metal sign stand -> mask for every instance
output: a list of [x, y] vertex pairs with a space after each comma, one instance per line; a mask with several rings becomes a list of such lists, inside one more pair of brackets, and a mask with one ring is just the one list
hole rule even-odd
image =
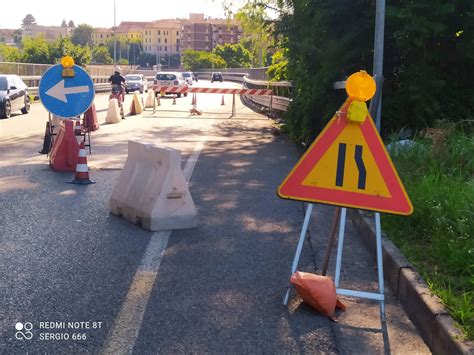
[[232, 105], [232, 111], [231, 118], [235, 116], [236, 112], [235, 101], [235, 93], [233, 94]]
[[[342, 262], [342, 257], [347, 209], [341, 207], [337, 255], [335, 278], [336, 293], [339, 295], [376, 300], [380, 302], [380, 310], [382, 322], [385, 320], [384, 287], [383, 265], [380, 216], [378, 212], [375, 213], [377, 261], [379, 288], [379, 293], [366, 292], [339, 288]], [[305, 216], [297, 247], [293, 261], [290, 276], [296, 272], [301, 254], [309, 223], [314, 205], [310, 203], [306, 209]], [[287, 306], [291, 289], [291, 284], [289, 284], [283, 300], [283, 305]]]

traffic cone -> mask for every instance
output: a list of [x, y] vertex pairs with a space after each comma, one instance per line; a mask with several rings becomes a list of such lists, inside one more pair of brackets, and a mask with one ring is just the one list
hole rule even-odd
[[149, 89], [148, 92], [148, 94], [144, 108], [154, 108], [156, 104], [155, 99], [155, 94], [153, 90], [151, 89]]
[[106, 117], [105, 119], [105, 123], [110, 124], [120, 123], [121, 113], [121, 108], [119, 108], [118, 100], [116, 99], [110, 99]]
[[223, 93], [221, 101], [221, 105], [225, 105], [224, 99], [224, 95]]
[[82, 128], [80, 115], [78, 116], [76, 116], [75, 125], [75, 135], [80, 135], [82, 132]]
[[96, 182], [89, 179], [89, 176], [87, 162], [85, 146], [84, 141], [82, 141], [79, 148], [78, 160], [77, 161], [75, 173], [75, 178], [67, 183], [84, 185], [89, 184], [93, 184]]
[[171, 104], [176, 105], [176, 95], [173, 95], [173, 103]]

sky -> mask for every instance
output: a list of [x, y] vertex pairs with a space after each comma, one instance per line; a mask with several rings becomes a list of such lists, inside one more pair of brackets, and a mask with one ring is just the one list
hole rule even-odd
[[[0, 12], [0, 28], [16, 29], [21, 27], [23, 18], [29, 13], [34, 16], [38, 25], [51, 26], [60, 26], [64, 18], [68, 22], [72, 19], [76, 25], [84, 23], [97, 27], [112, 27], [114, 23], [114, 0], [82, 0], [78, 1], [38, 0], [22, 0], [17, 4], [8, 0]], [[225, 18], [221, 0], [141, 0], [137, 1], [125, 0], [115, 0], [116, 6], [116, 25], [123, 21], [151, 21], [166, 18], [188, 18], [190, 13], [203, 13], [214, 18]], [[232, 10], [236, 11], [246, 0], [232, 0], [236, 4]]]

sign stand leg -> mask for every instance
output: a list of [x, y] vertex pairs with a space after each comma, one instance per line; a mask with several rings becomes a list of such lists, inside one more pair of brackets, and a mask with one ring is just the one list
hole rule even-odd
[[[291, 272], [291, 276], [296, 272], [301, 254], [305, 238], [313, 208], [313, 204], [310, 203], [306, 209], [306, 211], [303, 226], [301, 231], [300, 236], [295, 255], [293, 260]], [[288, 302], [291, 288], [291, 283], [287, 289], [286, 293], [283, 300], [283, 305], [287, 306]]]
[[384, 292], [384, 283], [383, 264], [382, 245], [381, 234], [381, 230], [380, 213], [376, 212], [375, 214], [376, 236], [377, 260], [378, 275], [379, 285], [379, 292], [382, 298], [380, 302], [380, 312], [382, 321], [385, 321], [385, 315]]
[[340, 275], [342, 260], [342, 252], [344, 240], [345, 227], [346, 221], [346, 217], [347, 209], [345, 208], [341, 208], [340, 221], [339, 233], [338, 242], [337, 257], [336, 262], [335, 281], [335, 285], [337, 289], [339, 287]]
[[372, 299], [380, 302], [380, 313], [382, 322], [386, 321], [385, 320], [384, 285], [382, 250], [380, 215], [379, 212], [375, 213], [376, 234], [376, 247], [379, 288], [379, 292], [375, 293], [352, 290], [339, 288], [342, 259], [342, 252], [344, 241], [344, 234], [346, 219], [346, 208], [342, 208], [341, 212], [337, 256], [335, 278], [336, 293], [340, 295], [370, 299]]

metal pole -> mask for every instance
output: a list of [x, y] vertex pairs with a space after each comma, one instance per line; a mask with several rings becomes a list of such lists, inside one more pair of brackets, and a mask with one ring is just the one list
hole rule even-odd
[[[313, 204], [309, 203], [306, 211], [303, 226], [301, 231], [299, 240], [293, 262], [290, 276], [294, 274], [296, 271], [302, 250], [306, 234], [313, 208]], [[287, 306], [289, 298], [291, 285], [291, 283], [288, 287], [283, 300], [283, 305]]]
[[383, 263], [382, 245], [381, 232], [381, 228], [380, 213], [376, 212], [375, 215], [376, 237], [376, 241], [377, 263], [378, 272], [379, 288], [379, 292], [383, 298], [380, 302], [380, 308], [381, 318], [383, 322], [385, 319], [384, 295], [384, 286]]
[[336, 264], [335, 279], [335, 285], [337, 289], [339, 286], [340, 276], [342, 261], [342, 252], [344, 242], [344, 238], [346, 219], [346, 208], [342, 208], [341, 210], [340, 219], [339, 236], [337, 254]]
[[114, 0], [114, 28], [113, 32], [114, 42], [114, 70], [115, 68], [117, 63], [116, 54], [116, 44], [117, 46], [116, 39], [116, 1]]
[[376, 93], [370, 104], [370, 110], [371, 116], [375, 119], [375, 123], [378, 130], [380, 133], [381, 121], [381, 102], [382, 96], [383, 74], [383, 62], [384, 40], [385, 9], [385, 0], [376, 0], [375, 34], [374, 41], [374, 52], [373, 73], [375, 77], [377, 88]]

